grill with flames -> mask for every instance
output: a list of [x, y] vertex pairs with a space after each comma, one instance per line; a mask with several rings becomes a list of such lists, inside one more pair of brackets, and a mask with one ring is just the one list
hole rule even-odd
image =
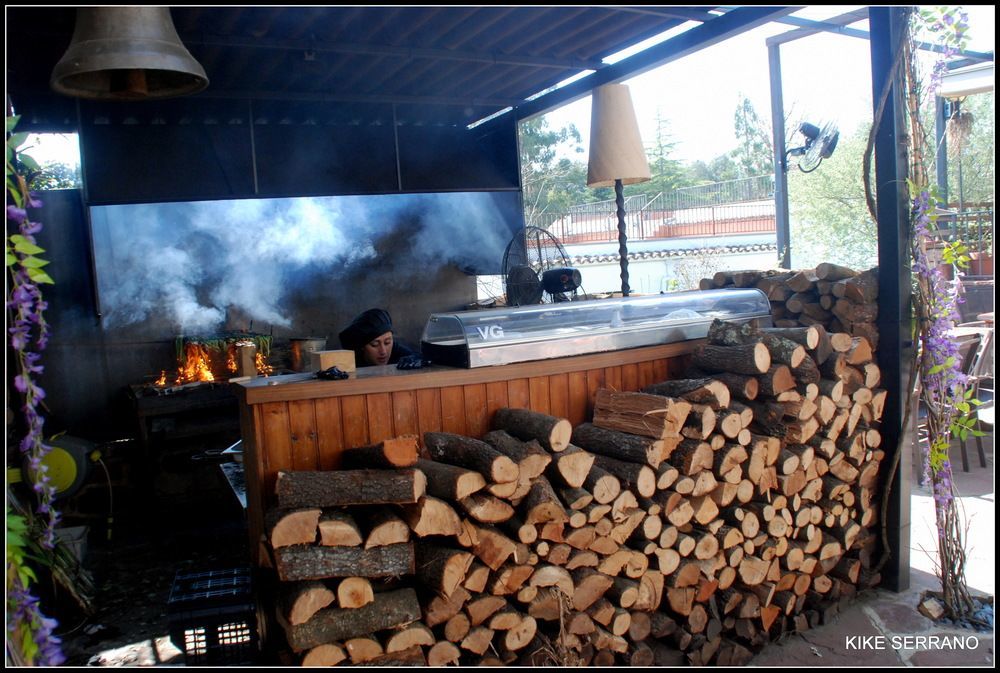
[[162, 387], [200, 382], [224, 381], [233, 376], [244, 375], [254, 372], [265, 377], [274, 371], [268, 360], [271, 348], [271, 336], [244, 333], [212, 337], [176, 337], [177, 373], [172, 379], [163, 370], [155, 385]]

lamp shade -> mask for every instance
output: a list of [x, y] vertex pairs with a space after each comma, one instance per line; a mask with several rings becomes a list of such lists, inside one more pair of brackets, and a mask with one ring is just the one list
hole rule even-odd
[[628, 86], [623, 84], [606, 84], [593, 91], [592, 98], [591, 133], [587, 182], [588, 187], [603, 187], [612, 185], [620, 179], [623, 185], [647, 181], [652, 177], [643, 146]]

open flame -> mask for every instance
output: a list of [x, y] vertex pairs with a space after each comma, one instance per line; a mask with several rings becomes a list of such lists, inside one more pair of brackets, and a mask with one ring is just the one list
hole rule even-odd
[[[274, 369], [268, 362], [270, 350], [270, 337], [259, 335], [252, 335], [247, 337], [223, 336], [196, 340], [179, 337], [176, 342], [178, 367], [174, 381], [168, 383], [166, 372], [162, 372], [155, 385], [162, 388], [171, 385], [181, 386], [194, 383], [224, 381], [231, 375], [235, 375], [252, 366], [258, 375], [267, 376], [273, 373]], [[248, 346], [254, 348], [252, 361], [241, 362], [241, 357], [249, 357], [250, 353], [243, 352], [240, 348]]]
[[266, 377], [273, 373], [273, 366], [269, 365], [264, 354], [259, 351], [255, 354], [255, 364], [258, 374]]
[[210, 382], [215, 380], [210, 364], [211, 360], [209, 352], [203, 344], [189, 342], [184, 345], [184, 360], [178, 371], [178, 383], [185, 383], [199, 381]]

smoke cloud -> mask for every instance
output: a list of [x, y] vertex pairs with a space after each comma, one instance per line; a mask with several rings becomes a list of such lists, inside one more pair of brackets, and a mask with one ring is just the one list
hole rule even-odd
[[416, 273], [452, 265], [471, 273], [497, 273], [504, 250], [513, 233], [522, 223], [517, 192], [479, 192], [267, 199], [105, 206], [91, 209], [98, 286], [105, 327], [115, 328], [153, 320], [168, 321], [174, 330], [190, 333], [218, 331], [231, 309], [267, 325], [288, 326], [294, 317], [287, 314], [292, 296], [317, 283], [331, 283], [346, 277], [363, 278], [367, 271]]

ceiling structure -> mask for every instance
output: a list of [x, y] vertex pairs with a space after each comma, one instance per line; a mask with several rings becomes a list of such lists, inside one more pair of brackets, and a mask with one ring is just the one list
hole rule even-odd
[[[519, 120], [587, 94], [596, 85], [624, 79], [794, 12], [795, 7], [632, 7], [408, 6], [258, 7], [173, 7], [171, 11], [176, 29], [186, 47], [207, 72], [210, 86], [196, 97], [265, 100], [272, 99], [367, 104], [392, 103], [405, 116], [408, 109], [432, 110], [438, 122], [465, 126], [510, 108]], [[7, 7], [7, 93], [16, 108], [31, 109], [37, 124], [58, 126], [75, 117], [74, 100], [52, 93], [48, 85], [50, 73], [70, 43], [75, 21], [75, 7]], [[603, 61], [607, 57], [687, 22], [690, 28], [648, 50], [609, 66]], [[572, 85], [538, 96], [563, 81], [587, 71], [595, 71]]]

